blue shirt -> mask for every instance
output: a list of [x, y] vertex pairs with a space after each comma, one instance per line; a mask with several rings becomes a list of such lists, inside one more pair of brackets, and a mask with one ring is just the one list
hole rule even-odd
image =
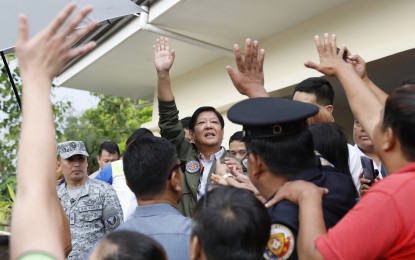
[[189, 259], [189, 243], [191, 231], [191, 222], [190, 218], [184, 216], [174, 207], [166, 203], [155, 204], [142, 206], [137, 206], [136, 210], [132, 217], [119, 227], [117, 230], [126, 230], [140, 232], [153, 238], [162, 245], [166, 252], [169, 260], [184, 260]]
[[103, 181], [111, 185], [113, 181], [113, 176], [111, 163], [110, 163], [105, 166], [104, 167], [102, 170], [95, 178], [97, 180]]

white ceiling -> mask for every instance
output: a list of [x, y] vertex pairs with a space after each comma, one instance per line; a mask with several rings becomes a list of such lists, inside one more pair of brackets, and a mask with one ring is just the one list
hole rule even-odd
[[[259, 40], [263, 39], [310, 19], [349, 1], [346, 0], [315, 0], [311, 1], [297, 0], [261, 0], [257, 1], [239, 0], [159, 0], [151, 6], [149, 12], [149, 23], [187, 36], [229, 49], [235, 43], [241, 44], [246, 37], [252, 37]], [[147, 32], [141, 29], [137, 18], [111, 36], [108, 40], [100, 44], [96, 50], [75, 63], [58, 77], [57, 83], [66, 87], [120, 96], [153, 100], [156, 79], [152, 56], [152, 44], [159, 35], [151, 32]], [[171, 40], [177, 53], [179, 53], [171, 76], [174, 78], [219, 58], [223, 57], [222, 53], [217, 52], [175, 40]]]

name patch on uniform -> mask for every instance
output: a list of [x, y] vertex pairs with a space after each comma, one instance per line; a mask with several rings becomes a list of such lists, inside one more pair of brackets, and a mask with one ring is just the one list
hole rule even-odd
[[189, 161], [186, 165], [186, 171], [190, 173], [194, 173], [199, 171], [200, 169], [200, 163], [197, 161], [191, 160], [193, 161]]
[[105, 221], [105, 224], [108, 228], [113, 229], [119, 226], [120, 222], [120, 219], [118, 215], [114, 215], [107, 217]]
[[293, 252], [295, 242], [293, 234], [291, 230], [287, 227], [283, 225], [279, 224], [273, 224], [271, 227], [270, 237], [267, 243], [264, 255], [264, 259], [270, 259], [274, 260], [278, 259], [282, 259], [284, 260], [289, 258]]
[[79, 212], [83, 212], [97, 210], [102, 210], [103, 208], [103, 206], [99, 204], [95, 205], [82, 207], [79, 207]]

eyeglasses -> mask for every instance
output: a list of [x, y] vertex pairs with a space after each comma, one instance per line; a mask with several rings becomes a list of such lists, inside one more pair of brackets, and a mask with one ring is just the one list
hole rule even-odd
[[180, 167], [182, 173], [185, 173], [186, 169], [186, 160], [180, 160], [180, 163], [179, 163], [174, 166], [173, 167], [171, 171], [168, 179], [170, 179], [173, 172], [174, 171]]

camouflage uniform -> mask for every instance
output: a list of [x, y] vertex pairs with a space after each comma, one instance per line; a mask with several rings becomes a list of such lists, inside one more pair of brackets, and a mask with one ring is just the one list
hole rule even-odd
[[71, 203], [69, 195], [67, 191], [65, 182], [61, 184], [56, 188], [62, 205], [69, 219], [73, 248], [67, 259], [85, 259], [87, 254], [96, 242], [100, 239], [107, 233], [118, 227], [123, 221], [123, 213], [116, 193], [112, 187], [106, 183], [100, 181], [87, 178], [83, 188], [77, 198]]

